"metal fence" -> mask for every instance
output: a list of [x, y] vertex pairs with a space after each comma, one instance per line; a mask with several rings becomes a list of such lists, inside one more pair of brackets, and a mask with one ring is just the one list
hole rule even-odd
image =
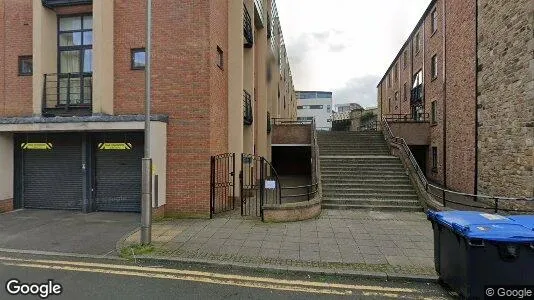
[[461, 210], [464, 209], [473, 209], [477, 210], [497, 213], [501, 212], [506, 213], [530, 213], [534, 212], [534, 198], [524, 198], [502, 197], [469, 194], [450, 190], [429, 182], [422, 171], [404, 139], [393, 135], [386, 118], [382, 118], [382, 127], [384, 131], [384, 136], [388, 144], [393, 143], [398, 145], [401, 151], [401, 155], [405, 156], [416, 173], [417, 179], [424, 188], [427, 193], [440, 200], [443, 206]]
[[211, 157], [210, 204], [210, 216], [211, 218], [216, 214], [227, 211], [234, 210], [235, 206], [235, 190], [236, 186], [235, 181], [235, 153], [227, 153]]

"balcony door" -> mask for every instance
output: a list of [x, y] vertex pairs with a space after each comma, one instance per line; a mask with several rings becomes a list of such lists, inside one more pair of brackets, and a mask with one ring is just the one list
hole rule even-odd
[[58, 22], [58, 104], [72, 106], [90, 106], [92, 97], [93, 49], [92, 51], [93, 37], [93, 20], [92, 15], [77, 15], [73, 16], [59, 16]]

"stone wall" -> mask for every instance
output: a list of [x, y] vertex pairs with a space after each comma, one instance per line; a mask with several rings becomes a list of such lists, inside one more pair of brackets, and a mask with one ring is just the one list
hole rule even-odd
[[534, 60], [533, 17], [534, 5], [531, 0], [478, 0], [478, 76], [477, 80], [478, 92], [477, 103], [478, 111], [478, 193], [514, 197], [534, 196]]

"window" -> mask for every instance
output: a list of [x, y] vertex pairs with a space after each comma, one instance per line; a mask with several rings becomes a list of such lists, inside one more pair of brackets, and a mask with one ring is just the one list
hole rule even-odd
[[32, 75], [33, 71], [33, 69], [32, 56], [20, 56], [18, 59], [18, 68], [19, 76], [27, 76]]
[[403, 86], [403, 100], [406, 101], [407, 101], [407, 82], [405, 82]]
[[414, 75], [413, 80], [413, 88], [415, 88], [422, 84], [423, 84], [423, 75], [422, 70], [420, 70]]
[[388, 76], [388, 87], [391, 87], [391, 73], [389, 73]]
[[144, 70], [146, 65], [146, 53], [145, 48], [136, 48], [131, 50], [131, 69], [134, 70]]
[[221, 70], [223, 69], [224, 61], [223, 51], [218, 45], [217, 48], [217, 65]]
[[438, 68], [437, 55], [433, 55], [431, 59], [431, 73], [432, 79], [436, 79], [438, 75]]
[[394, 97], [395, 106], [395, 110], [399, 109], [398, 108], [398, 94], [400, 93], [396, 92], [395, 93], [394, 95], [395, 99]]
[[415, 46], [415, 52], [416, 54], [419, 53], [420, 49], [420, 45], [421, 41], [420, 37], [420, 33], [418, 33], [420, 32], [416, 33], [415, 37], [415, 41], [414, 44], [415, 42], [414, 48]]
[[432, 147], [432, 172], [437, 172], [437, 164], [438, 166], [437, 159], [437, 147]]
[[331, 105], [327, 105], [327, 112], [330, 113], [331, 111]]
[[93, 49], [92, 51], [93, 37], [93, 20], [92, 15], [81, 15], [77, 16], [58, 16], [58, 38], [57, 45], [58, 49], [59, 71], [58, 78], [59, 104], [63, 105], [67, 104], [72, 105], [90, 105], [92, 96]]
[[323, 109], [323, 105], [312, 105], [311, 104], [310, 109]]
[[388, 98], [388, 112], [389, 112], [393, 111], [391, 109], [391, 98]]
[[436, 101], [432, 101], [431, 104], [431, 122], [432, 124], [436, 124], [437, 123], [436, 116]]
[[408, 55], [407, 50], [404, 50], [403, 55], [403, 68], [405, 69], [407, 67], [408, 61]]
[[398, 79], [398, 66], [399, 65], [395, 64], [394, 69], [394, 80], [397, 81]]
[[436, 9], [434, 9], [431, 14], [431, 32], [434, 33], [437, 29], [437, 14]]

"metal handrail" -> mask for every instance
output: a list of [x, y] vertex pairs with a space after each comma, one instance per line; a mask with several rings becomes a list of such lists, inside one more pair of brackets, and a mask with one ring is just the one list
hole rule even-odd
[[388, 114], [384, 115], [384, 117], [387, 121], [404, 122], [428, 122], [429, 120], [429, 113], [422, 113], [417, 115], [420, 117], [413, 118], [415, 117], [411, 114]]
[[[448, 203], [456, 204], [474, 208], [485, 209], [493, 209], [496, 214], [500, 210], [506, 212], [531, 212], [527, 210], [522, 210], [499, 208], [499, 201], [534, 201], [534, 198], [522, 197], [506, 197], [498, 196], [478, 195], [459, 192], [443, 188], [429, 182], [420, 168], [406, 142], [403, 138], [394, 136], [388, 123], [386, 118], [382, 117], [382, 126], [384, 129], [384, 137], [388, 144], [393, 143], [399, 145], [404, 153], [409, 159], [410, 163], [417, 173], [417, 177], [427, 192], [434, 196], [438, 196], [429, 191], [429, 187], [435, 189], [441, 193], [441, 198], [444, 207], [446, 207]], [[494, 203], [493, 207], [486, 207], [471, 205], [450, 200], [447, 200], [446, 194], [462, 196], [469, 198], [476, 202], [480, 199], [485, 199], [492, 200]]]

